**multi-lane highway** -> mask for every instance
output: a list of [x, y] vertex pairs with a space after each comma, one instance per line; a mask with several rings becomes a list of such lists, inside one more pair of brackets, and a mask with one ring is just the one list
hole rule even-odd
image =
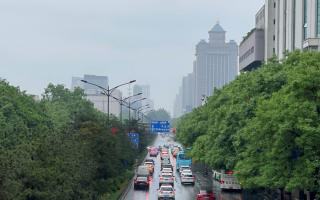
[[[194, 175], [196, 180], [195, 185], [181, 185], [180, 180], [179, 174], [174, 169], [175, 181], [174, 187], [175, 189], [175, 200], [197, 200], [197, 194], [200, 189], [209, 189], [213, 190], [217, 200], [259, 200], [259, 198], [250, 194], [245, 198], [241, 191], [221, 191], [219, 182], [212, 179], [212, 173], [210, 173], [208, 177], [205, 178], [202, 173], [205, 167], [200, 164], [194, 163], [192, 165], [192, 171]], [[149, 190], [141, 189], [134, 190], [133, 184], [130, 186], [129, 191], [126, 197], [126, 200], [155, 200], [158, 198], [159, 178], [161, 164], [160, 157], [160, 152], [157, 158], [153, 157], [151, 158], [155, 159], [156, 163], [154, 167], [155, 171], [150, 182]], [[162, 146], [167, 143], [167, 137], [163, 138], [159, 136], [155, 141], [154, 146]], [[176, 158], [172, 157], [170, 152], [171, 162], [176, 167]]]

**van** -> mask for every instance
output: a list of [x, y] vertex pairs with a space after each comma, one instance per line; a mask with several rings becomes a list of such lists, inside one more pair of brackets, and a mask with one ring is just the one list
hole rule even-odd
[[147, 166], [139, 166], [136, 172], [136, 177], [147, 177], [149, 180], [150, 176], [149, 167]]

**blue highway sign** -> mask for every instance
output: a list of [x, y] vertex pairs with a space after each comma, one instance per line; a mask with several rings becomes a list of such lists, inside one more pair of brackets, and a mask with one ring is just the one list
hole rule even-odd
[[128, 136], [130, 140], [134, 145], [136, 149], [138, 149], [139, 143], [139, 134], [137, 133], [127, 133]]
[[166, 132], [166, 133], [170, 132], [170, 122], [168, 121], [151, 121], [151, 125], [150, 130], [152, 132]]

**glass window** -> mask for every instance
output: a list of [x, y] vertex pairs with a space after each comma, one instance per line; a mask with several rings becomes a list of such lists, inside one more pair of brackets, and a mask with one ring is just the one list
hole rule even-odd
[[317, 37], [320, 38], [320, 0], [317, 0]]
[[307, 38], [307, 6], [308, 0], [304, 0], [304, 27], [303, 25], [304, 31], [304, 36], [303, 37], [305, 41]]

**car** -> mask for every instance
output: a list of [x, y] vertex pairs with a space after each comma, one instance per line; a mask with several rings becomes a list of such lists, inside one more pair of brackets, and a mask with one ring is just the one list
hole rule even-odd
[[154, 170], [153, 162], [145, 162], [144, 165], [145, 166], [149, 167], [149, 170], [150, 174], [153, 174]]
[[168, 149], [170, 147], [168, 146], [170, 145], [166, 144], [163, 146]]
[[189, 166], [181, 166], [179, 172], [179, 173], [183, 171], [185, 169], [190, 169]]
[[213, 194], [212, 190], [204, 190], [200, 189], [197, 195], [197, 200], [215, 200], [215, 195]]
[[142, 187], [147, 189], [148, 191], [149, 187], [149, 181], [147, 177], [138, 177], [134, 179], [134, 189], [137, 189]]
[[169, 139], [168, 137], [167, 141], [171, 141], [170, 137]]
[[173, 173], [173, 170], [170, 168], [162, 168], [162, 173]]
[[174, 192], [175, 190], [172, 185], [166, 184], [164, 184], [160, 186], [158, 193], [158, 200], [163, 199], [172, 199], [174, 200], [175, 198], [175, 192]]
[[163, 159], [165, 160], [161, 160], [161, 165], [166, 164], [170, 164], [171, 163], [170, 159]]
[[172, 172], [173, 170], [173, 166], [170, 164], [163, 164], [162, 163], [161, 170], [165, 168], [171, 168]]
[[163, 153], [161, 157], [161, 160], [166, 159], [170, 159], [170, 155], [169, 154], [165, 154]]
[[184, 170], [180, 172], [180, 176], [183, 176], [183, 174], [190, 173], [192, 174], [192, 171], [189, 169], [184, 169]]
[[157, 151], [151, 151], [149, 155], [151, 156], [149, 157], [157, 157], [158, 154]]
[[186, 173], [182, 176], [181, 177], [181, 184], [190, 183], [191, 183], [193, 186], [195, 182], [194, 179], [193, 175], [190, 173]]
[[172, 173], [161, 173], [163, 174], [159, 175], [159, 188], [160, 188], [162, 184], [169, 184], [173, 186], [174, 186], [174, 177]]
[[150, 158], [149, 158], [144, 161], [146, 162], [153, 162], [153, 165], [155, 165], [155, 160], [154, 160]]
[[177, 157], [178, 153], [179, 153], [179, 149], [175, 149], [173, 153], [173, 157]]

